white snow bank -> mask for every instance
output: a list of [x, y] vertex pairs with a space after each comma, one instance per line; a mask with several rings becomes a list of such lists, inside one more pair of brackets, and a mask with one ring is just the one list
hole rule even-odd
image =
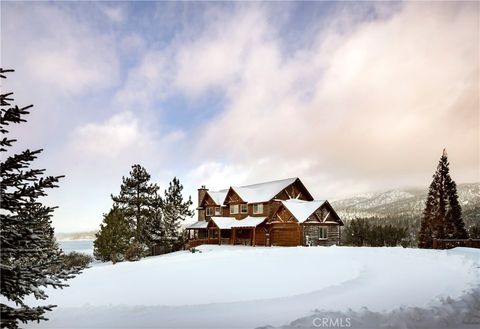
[[[322, 311], [315, 311], [312, 315], [298, 319], [285, 326], [278, 327], [278, 329], [311, 328], [325, 327], [324, 323], [329, 327], [334, 327], [345, 326], [354, 329], [379, 329], [383, 328], [396, 329], [412, 328], [419, 329], [436, 329], [445, 328], [468, 329], [480, 328], [480, 286], [455, 300], [451, 298], [442, 298], [431, 303], [426, 307], [422, 308], [416, 307], [401, 307], [388, 312], [373, 312], [365, 308], [358, 311], [350, 310], [346, 312]], [[271, 326], [265, 326], [257, 329], [268, 328], [274, 328]]]
[[[337, 259], [336, 254], [327, 252], [320, 253], [312, 248], [265, 248], [239, 247], [229, 248], [213, 246], [199, 248], [205, 252], [194, 254], [188, 251], [163, 256], [151, 257], [138, 262], [125, 262], [107, 266], [94, 266], [70, 282], [70, 288], [63, 290], [52, 290], [48, 292], [51, 302], [67, 307], [90, 305], [163, 305], [174, 306], [232, 302], [283, 297], [306, 293], [316, 289], [323, 289], [358, 277], [361, 269], [360, 263], [349, 259]], [[335, 262], [336, 271], [326, 270], [327, 265]]]
[[168, 255], [149, 258], [136, 263], [104, 264], [92, 267], [70, 282], [72, 286], [62, 291], [49, 291], [50, 299], [46, 302], [58, 304], [58, 308], [49, 314], [50, 321], [28, 325], [32, 327], [67, 328], [75, 327], [90, 328], [114, 327], [119, 328], [252, 328], [268, 324], [275, 326], [287, 325], [294, 319], [312, 315], [315, 309], [337, 312], [360, 312], [364, 308], [368, 308], [369, 312], [386, 312], [403, 307], [429, 307], [433, 301], [448, 297], [457, 300], [480, 284], [479, 266], [480, 250], [458, 249], [447, 251], [389, 248], [319, 247], [274, 248], [213, 246], [201, 246], [202, 253], [180, 252]]

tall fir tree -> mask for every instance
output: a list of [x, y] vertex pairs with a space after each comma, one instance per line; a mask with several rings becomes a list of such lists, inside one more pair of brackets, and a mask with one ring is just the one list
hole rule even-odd
[[[1, 312], [0, 327], [18, 328], [19, 322], [46, 320], [45, 312], [49, 311], [56, 305], [30, 306], [26, 304], [25, 297], [31, 295], [40, 300], [44, 300], [48, 297], [43, 289], [49, 286], [56, 288], [62, 288], [67, 286], [65, 280], [73, 277], [81, 271], [78, 267], [67, 269], [63, 262], [62, 253], [57, 244], [54, 237], [54, 231], [51, 225], [51, 219], [54, 208], [43, 205], [40, 198], [47, 195], [46, 190], [58, 187], [59, 179], [64, 176], [44, 176], [45, 169], [31, 169], [32, 163], [43, 150], [32, 151], [28, 150], [15, 154], [8, 154], [7, 150], [17, 141], [6, 136], [9, 132], [6, 128], [12, 124], [19, 124], [26, 121], [25, 116], [29, 114], [28, 110], [32, 105], [24, 107], [13, 105], [12, 93], [1, 94], [0, 101], [1, 110], [0, 115], [0, 130], [3, 136], [0, 142], [0, 150], [3, 154], [1, 162], [0, 198], [1, 202], [0, 225], [1, 247], [1, 290], [2, 300], [0, 304]], [[0, 77], [4, 79], [6, 73], [14, 71], [0, 69]]]
[[170, 183], [168, 188], [165, 192], [161, 208], [162, 208], [165, 231], [165, 235], [163, 237], [162, 242], [167, 252], [175, 250], [182, 243], [183, 235], [180, 229], [182, 220], [183, 222], [187, 217], [191, 217], [195, 214], [190, 208], [192, 204], [191, 196], [189, 196], [188, 200], [184, 200], [182, 193], [183, 187], [178, 178], [174, 177]]
[[162, 245], [162, 242], [166, 234], [162, 207], [163, 201], [160, 195], [156, 193], [154, 198], [153, 205], [150, 210], [149, 218], [145, 223], [143, 230], [144, 239], [146, 244], [151, 248], [157, 245]]
[[145, 223], [149, 221], [152, 215], [153, 211], [157, 205], [157, 193], [159, 188], [156, 184], [150, 183], [150, 175], [145, 168], [138, 164], [134, 164], [130, 172], [130, 176], [121, 178], [123, 182], [120, 188], [120, 192], [118, 196], [111, 196], [115, 204], [122, 210], [125, 217], [129, 222], [131, 226], [135, 231], [135, 238], [139, 243], [143, 244], [147, 243], [144, 233], [144, 229]]
[[432, 248], [434, 239], [465, 239], [469, 237], [462, 218], [462, 210], [458, 200], [457, 190], [455, 182], [451, 179], [449, 171], [449, 165], [446, 150], [444, 149], [432, 181], [430, 185], [426, 203], [418, 236], [418, 246], [421, 248]]
[[103, 222], [100, 226], [100, 229], [95, 236], [94, 247], [94, 257], [102, 261], [110, 261], [114, 264], [118, 261], [123, 260], [126, 252], [130, 245], [133, 237], [133, 233], [122, 212], [119, 208], [114, 206], [109, 212], [108, 214], [104, 214]]

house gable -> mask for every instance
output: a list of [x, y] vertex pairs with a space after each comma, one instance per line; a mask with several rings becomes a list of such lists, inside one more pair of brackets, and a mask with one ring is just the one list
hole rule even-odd
[[212, 198], [207, 192], [204, 197], [199, 206], [203, 208], [205, 207], [212, 206], [218, 206]]
[[273, 216], [269, 219], [268, 224], [275, 223], [281, 223], [296, 222], [295, 218], [287, 208], [282, 205], [276, 210], [276, 211]]
[[298, 177], [295, 181], [283, 189], [272, 198], [273, 199], [287, 200], [290, 199], [297, 199], [301, 200], [310, 201], [314, 200], [312, 196], [308, 190], [306, 188], [299, 178]]
[[224, 204], [237, 203], [245, 203], [245, 202], [234, 189], [233, 187], [230, 187], [226, 195], [224, 202]]
[[331, 205], [330, 205], [328, 201], [326, 201], [315, 213], [315, 215], [319, 220], [322, 223], [330, 223], [335, 222], [342, 226], [344, 225], [342, 221]]

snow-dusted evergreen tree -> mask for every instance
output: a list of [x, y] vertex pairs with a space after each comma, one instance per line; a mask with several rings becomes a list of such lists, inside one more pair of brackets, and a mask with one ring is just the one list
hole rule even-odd
[[[29, 295], [33, 295], [37, 299], [44, 300], [48, 297], [42, 288], [49, 286], [59, 289], [68, 285], [63, 281], [73, 277], [81, 271], [77, 266], [68, 270], [62, 261], [62, 253], [55, 241], [53, 229], [51, 225], [51, 219], [54, 208], [43, 205], [39, 198], [46, 196], [46, 190], [58, 187], [57, 183], [62, 176], [44, 176], [45, 169], [30, 169], [32, 163], [43, 150], [32, 151], [28, 150], [15, 154], [8, 154], [8, 150], [16, 140], [5, 136], [9, 132], [6, 128], [12, 124], [19, 124], [26, 121], [25, 117], [32, 106], [20, 107], [12, 104], [12, 93], [1, 94], [0, 101], [1, 110], [0, 119], [0, 130], [3, 136], [0, 142], [0, 149], [2, 153], [0, 191], [1, 204], [0, 223], [1, 245], [1, 290], [2, 300], [0, 304], [1, 310], [1, 327], [16, 328], [22, 322], [46, 320], [44, 313], [51, 310], [56, 305], [30, 306], [25, 303], [24, 298]], [[5, 79], [5, 73], [13, 71], [0, 69], [0, 77]]]
[[110, 213], [104, 215], [103, 223], [100, 226], [99, 232], [95, 235], [94, 248], [94, 254], [95, 258], [103, 261], [107, 261], [111, 260], [114, 265], [118, 260], [123, 260], [133, 237], [133, 232], [130, 226], [126, 220], [122, 212], [118, 207], [114, 206], [109, 212]]
[[143, 231], [144, 238], [145, 242], [150, 248], [156, 245], [161, 245], [166, 235], [165, 226], [163, 215], [162, 206], [163, 201], [160, 195], [156, 194], [153, 201], [148, 220], [145, 223]]
[[159, 188], [156, 184], [150, 183], [150, 175], [145, 168], [138, 164], [134, 164], [130, 172], [130, 176], [121, 178], [123, 182], [118, 196], [111, 196], [114, 202], [122, 211], [125, 217], [129, 222], [132, 228], [135, 232], [135, 238], [137, 242], [144, 244], [147, 242], [144, 234], [144, 227], [146, 222], [149, 221], [157, 202], [157, 193]]
[[191, 217], [195, 214], [190, 208], [192, 204], [191, 196], [189, 196], [188, 200], [184, 200], [182, 193], [183, 187], [179, 180], [175, 176], [166, 191], [162, 200], [162, 205], [163, 219], [165, 227], [165, 234], [162, 243], [167, 251], [172, 251], [182, 244], [183, 234], [180, 229], [181, 227], [181, 222], [184, 221], [187, 217]]
[[430, 185], [429, 191], [418, 237], [418, 246], [421, 248], [433, 248], [433, 239], [464, 239], [468, 237], [462, 217], [462, 211], [459, 202], [455, 183], [451, 178], [449, 172], [449, 165], [446, 150], [444, 150], [439, 162], [431, 184]]

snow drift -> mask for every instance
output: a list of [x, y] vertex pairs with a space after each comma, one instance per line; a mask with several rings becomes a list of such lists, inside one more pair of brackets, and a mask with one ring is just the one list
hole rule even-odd
[[411, 323], [410, 314], [418, 315], [425, 328], [434, 323], [443, 323], [441, 312], [434, 310], [444, 309], [442, 305], [456, 308], [456, 324], [462, 316], [466, 322], [468, 305], [479, 305], [475, 289], [480, 285], [479, 265], [480, 251], [463, 248], [448, 251], [390, 248], [318, 247], [271, 248], [230, 246], [201, 246], [202, 253], [178, 252], [173, 254], [148, 258], [136, 263], [98, 264], [71, 281], [71, 287], [58, 291], [49, 291], [49, 302], [59, 305], [49, 316], [51, 321], [30, 325], [30, 327], [60, 328], [146, 328], [251, 328], [265, 326], [312, 327], [312, 319], [323, 314], [333, 314], [350, 317], [358, 325], [366, 323], [365, 328], [397, 317], [397, 323]]

